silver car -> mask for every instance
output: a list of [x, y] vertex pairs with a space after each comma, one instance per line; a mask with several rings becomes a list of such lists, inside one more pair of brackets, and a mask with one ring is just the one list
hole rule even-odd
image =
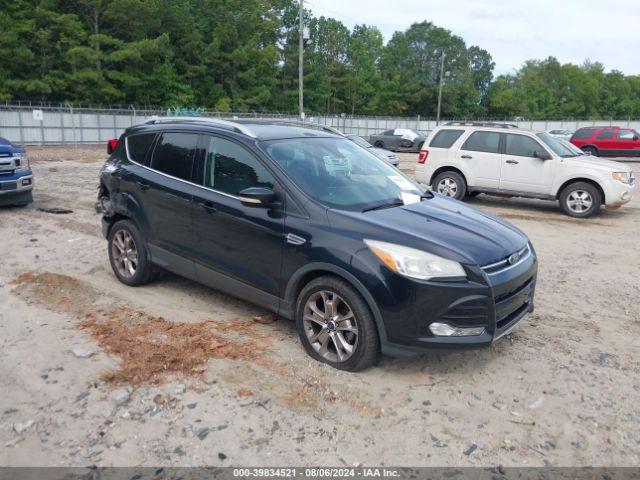
[[394, 151], [419, 152], [427, 136], [426, 134], [413, 129], [403, 128], [399, 128], [390, 130], [377, 134], [370, 135], [369, 142], [376, 147]]
[[570, 140], [574, 132], [569, 130], [563, 129], [553, 129], [546, 132], [550, 134], [550, 135], [557, 139], [568, 140], [566, 141]]
[[387, 162], [393, 166], [398, 167], [399, 163], [399, 159], [395, 153], [384, 149], [375, 147], [358, 135], [353, 134], [351, 135], [346, 135], [347, 138], [358, 145], [366, 149], [379, 158]]

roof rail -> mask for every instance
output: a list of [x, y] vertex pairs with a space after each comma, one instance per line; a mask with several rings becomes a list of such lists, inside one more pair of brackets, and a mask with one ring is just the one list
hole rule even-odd
[[245, 119], [242, 119], [241, 122], [252, 123], [264, 123], [288, 126], [293, 126], [305, 128], [313, 128], [326, 131], [340, 136], [345, 136], [345, 134], [337, 129], [333, 127], [316, 123], [301, 121], [303, 120], [284, 120], [265, 118], [249, 118]]
[[508, 123], [494, 122], [474, 122], [454, 121], [450, 121], [445, 124], [445, 126], [475, 126], [482, 127], [505, 128], [519, 128], [517, 125]]
[[242, 124], [217, 118], [207, 117], [155, 117], [144, 123], [149, 124], [172, 123], [203, 123], [221, 127], [240, 133], [244, 134], [253, 138], [256, 138], [256, 134], [249, 128]]

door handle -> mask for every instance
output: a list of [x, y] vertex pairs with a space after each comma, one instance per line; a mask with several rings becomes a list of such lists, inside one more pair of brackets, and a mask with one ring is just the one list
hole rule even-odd
[[472, 156], [468, 155], [462, 155], [461, 158], [464, 159], [472, 159]]
[[198, 202], [198, 205], [205, 210], [209, 214], [218, 212], [217, 211], [217, 210], [213, 203], [208, 201], [206, 202]]
[[141, 181], [137, 181], [136, 183], [141, 190], [144, 191], [148, 190], [150, 187], [151, 186], [147, 183]]
[[507, 160], [506, 163], [509, 164], [519, 164], [519, 162], [515, 160]]

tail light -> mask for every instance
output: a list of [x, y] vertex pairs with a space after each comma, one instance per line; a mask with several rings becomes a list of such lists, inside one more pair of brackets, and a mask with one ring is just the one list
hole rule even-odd
[[110, 155], [114, 152], [118, 144], [118, 139], [110, 139], [108, 142], [107, 149], [107, 153]]
[[429, 153], [428, 150], [422, 150], [419, 152], [418, 163], [423, 164], [426, 162], [427, 158]]

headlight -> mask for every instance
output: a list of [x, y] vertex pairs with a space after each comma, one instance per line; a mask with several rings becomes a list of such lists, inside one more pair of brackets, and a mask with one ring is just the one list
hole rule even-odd
[[17, 158], [16, 165], [16, 170], [19, 171], [25, 171], [29, 169], [29, 161], [25, 153], [17, 153], [13, 155], [16, 160]]
[[630, 184], [631, 183], [632, 173], [630, 172], [613, 172], [612, 175], [613, 179], [621, 182], [626, 184]]
[[425, 280], [436, 278], [467, 277], [463, 268], [458, 262], [453, 261], [419, 250], [399, 245], [378, 241], [365, 239], [364, 242], [377, 257], [388, 267], [395, 272], [410, 278]]

